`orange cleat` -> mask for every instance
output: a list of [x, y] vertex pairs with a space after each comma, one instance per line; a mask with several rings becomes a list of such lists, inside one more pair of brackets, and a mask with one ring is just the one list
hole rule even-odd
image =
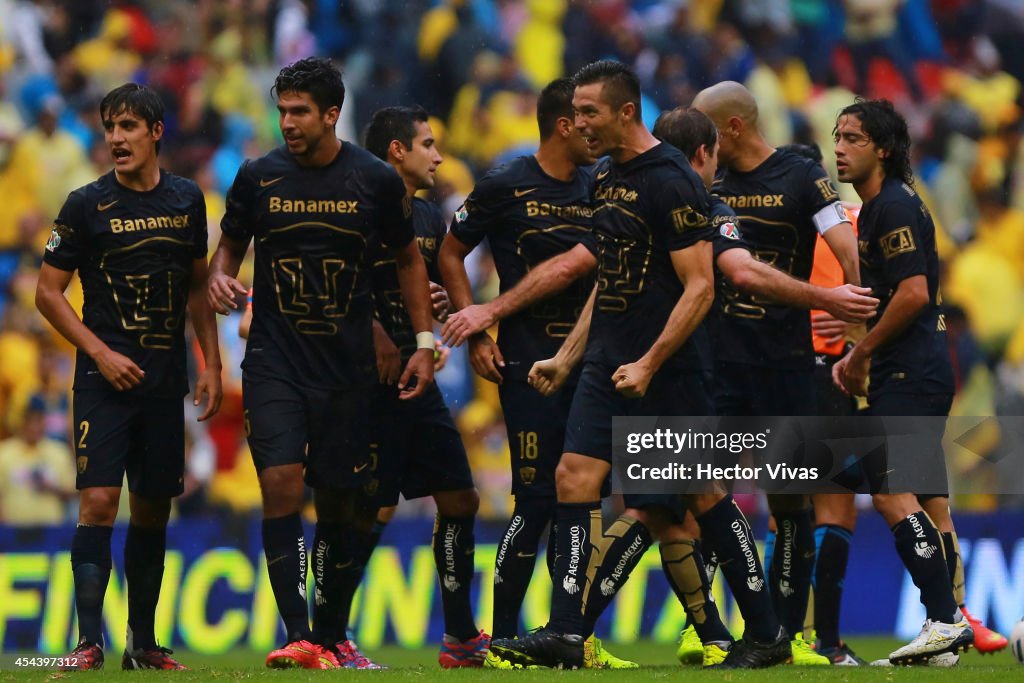
[[304, 640], [290, 642], [281, 648], [270, 652], [266, 659], [266, 667], [271, 668], [296, 668], [317, 669], [321, 668], [319, 657], [323, 651], [320, 646]]
[[981, 620], [975, 617], [969, 613], [966, 607], [961, 606], [961, 611], [970, 624], [974, 632], [974, 647], [980, 654], [988, 654], [997, 652], [1004, 649], [1008, 646], [1008, 639], [1004, 636], [986, 627]]

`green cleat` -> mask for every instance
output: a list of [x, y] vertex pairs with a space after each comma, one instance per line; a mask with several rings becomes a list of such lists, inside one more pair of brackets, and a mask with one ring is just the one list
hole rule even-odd
[[681, 632], [680, 643], [676, 655], [680, 663], [686, 665], [693, 665], [702, 663], [705, 659], [705, 649], [694, 627], [691, 625]]
[[791, 647], [792, 655], [791, 664], [798, 666], [831, 666], [831, 661], [826, 657], [821, 655], [815, 650], [810, 642], [803, 640], [803, 633], [797, 633], [795, 638], [791, 642]]
[[731, 643], [721, 642], [711, 642], [703, 647], [702, 658], [702, 667], [712, 667], [724, 661], [728, 653]]
[[604, 648], [601, 639], [591, 635], [584, 643], [584, 661], [583, 668], [602, 669], [634, 669], [639, 668], [639, 664], [619, 658], [613, 655]]

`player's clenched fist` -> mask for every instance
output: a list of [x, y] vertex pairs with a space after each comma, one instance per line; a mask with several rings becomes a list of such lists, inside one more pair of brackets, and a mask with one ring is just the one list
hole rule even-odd
[[232, 310], [237, 309], [238, 305], [236, 301], [239, 295], [245, 295], [248, 291], [238, 280], [223, 273], [211, 273], [208, 282], [207, 296], [210, 307], [218, 313], [226, 315]]

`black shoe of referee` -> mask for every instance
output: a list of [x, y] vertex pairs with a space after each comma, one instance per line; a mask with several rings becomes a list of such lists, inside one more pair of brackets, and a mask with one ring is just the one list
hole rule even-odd
[[735, 642], [722, 662], [709, 668], [718, 669], [742, 669], [763, 668], [785, 663], [791, 656], [790, 640], [784, 629], [781, 629], [776, 640], [770, 643], [764, 643], [744, 638]]

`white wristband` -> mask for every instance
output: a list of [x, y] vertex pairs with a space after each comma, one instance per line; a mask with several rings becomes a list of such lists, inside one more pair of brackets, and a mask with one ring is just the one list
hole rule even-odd
[[428, 331], [416, 333], [416, 344], [417, 350], [424, 349], [435, 350], [435, 342], [433, 332]]

